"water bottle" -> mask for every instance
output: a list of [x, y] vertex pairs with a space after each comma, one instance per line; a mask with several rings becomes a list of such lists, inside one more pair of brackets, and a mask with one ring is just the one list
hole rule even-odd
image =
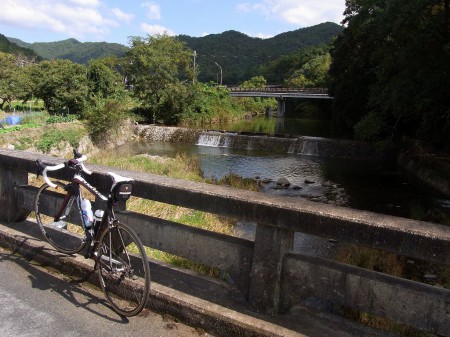
[[81, 207], [84, 221], [85, 225], [86, 228], [90, 228], [94, 220], [91, 204], [89, 200], [87, 199], [82, 199], [81, 202]]

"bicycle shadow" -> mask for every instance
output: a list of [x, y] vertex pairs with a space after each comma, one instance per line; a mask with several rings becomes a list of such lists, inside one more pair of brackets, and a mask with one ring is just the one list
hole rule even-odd
[[[26, 271], [32, 288], [38, 289], [44, 291], [51, 291], [56, 293], [71, 303], [76, 307], [79, 307], [102, 318], [116, 323], [125, 324], [129, 323], [129, 319], [115, 313], [107, 301], [103, 297], [101, 290], [95, 289], [93, 285], [86, 286], [84, 283], [86, 277], [79, 279], [72, 278], [62, 274], [58, 271], [49, 267], [43, 266], [20, 254], [17, 249], [11, 250], [4, 247], [0, 252], [0, 264], [4, 261], [9, 261], [14, 263]], [[30, 238], [24, 238], [25, 242]]]

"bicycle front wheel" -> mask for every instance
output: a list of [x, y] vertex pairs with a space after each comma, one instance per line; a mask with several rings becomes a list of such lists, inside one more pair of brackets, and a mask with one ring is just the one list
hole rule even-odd
[[128, 226], [121, 223], [117, 222], [102, 233], [96, 254], [97, 260], [97, 270], [101, 287], [108, 301], [117, 313], [124, 316], [133, 316], [138, 314], [145, 306], [148, 299], [150, 287], [150, 269], [145, 249], [136, 233]]
[[66, 194], [61, 194], [60, 191], [64, 191], [64, 184], [60, 182], [54, 182], [59, 187], [55, 189], [44, 183], [38, 191], [35, 201], [35, 209], [36, 219], [42, 233], [48, 242], [59, 251], [68, 254], [73, 254], [82, 250], [86, 244], [84, 232], [81, 225], [82, 221], [81, 216], [76, 203], [76, 196], [71, 196], [69, 202], [64, 202]]

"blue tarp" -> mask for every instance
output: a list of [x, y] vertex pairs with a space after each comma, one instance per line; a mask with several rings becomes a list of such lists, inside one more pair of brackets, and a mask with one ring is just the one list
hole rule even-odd
[[22, 116], [8, 116], [7, 118], [0, 121], [0, 123], [5, 123], [11, 125], [21, 124], [20, 123], [22, 119]]

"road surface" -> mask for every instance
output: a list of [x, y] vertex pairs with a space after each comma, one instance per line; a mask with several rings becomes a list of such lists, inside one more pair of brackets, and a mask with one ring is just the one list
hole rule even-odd
[[38, 265], [0, 247], [0, 336], [5, 337], [25, 336], [30, 337], [38, 336], [53, 337], [73, 337], [128, 336], [139, 337], [143, 336], [160, 337], [187, 337], [212, 336], [199, 329], [193, 328], [176, 321], [173, 317], [158, 314], [145, 309], [139, 316], [124, 318], [116, 314], [105, 300], [101, 291], [89, 284], [77, 282], [61, 274]]

